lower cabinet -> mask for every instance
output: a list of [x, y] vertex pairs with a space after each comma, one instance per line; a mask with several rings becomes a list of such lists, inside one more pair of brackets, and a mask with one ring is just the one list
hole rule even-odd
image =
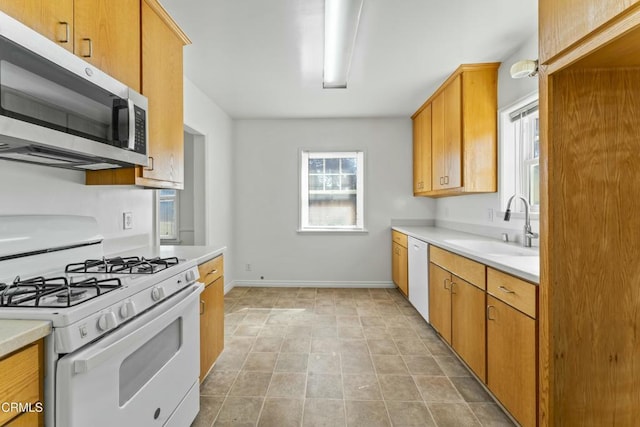
[[429, 270], [429, 316], [431, 324], [446, 341], [451, 345], [451, 324], [452, 320], [451, 313], [451, 292], [450, 288], [451, 278], [451, 273], [433, 263], [430, 263]]
[[[0, 402], [16, 402], [26, 406], [30, 404], [36, 409], [36, 402], [43, 402], [44, 367], [43, 369], [44, 341], [40, 340], [21, 349], [5, 357], [0, 360]], [[32, 427], [43, 425], [43, 413], [33, 412], [18, 413], [2, 409], [0, 413], [0, 425], [6, 425], [15, 427], [26, 426]]]
[[474, 372], [482, 381], [486, 381], [485, 301], [485, 291], [453, 275], [451, 291], [452, 295], [452, 346]]
[[431, 324], [454, 349], [480, 379], [486, 381], [485, 356], [486, 352], [485, 339], [485, 291], [435, 264], [430, 262], [429, 273], [430, 290], [429, 295], [429, 315]]
[[432, 245], [430, 249], [429, 280], [429, 315], [431, 325], [483, 382], [515, 419], [524, 427], [535, 427], [537, 423], [537, 336], [538, 330], [537, 321], [538, 287], [533, 284]]
[[224, 347], [224, 287], [223, 264], [223, 257], [220, 256], [204, 263], [199, 266], [200, 280], [205, 284], [205, 288], [201, 295], [200, 306], [200, 381], [202, 382], [221, 353]]
[[537, 421], [536, 390], [537, 367], [536, 346], [537, 329], [536, 320], [528, 314], [535, 316], [536, 286], [488, 268], [487, 318], [487, 364], [488, 368], [487, 385], [492, 392], [523, 427], [536, 426]]
[[407, 235], [398, 232], [394, 230], [392, 233], [392, 281], [397, 285], [399, 290], [406, 296], [408, 296], [408, 250]]

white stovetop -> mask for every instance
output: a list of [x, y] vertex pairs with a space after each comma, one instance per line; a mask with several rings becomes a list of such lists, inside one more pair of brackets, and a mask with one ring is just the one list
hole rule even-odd
[[147, 258], [156, 257], [176, 257], [180, 259], [195, 260], [198, 265], [206, 261], [224, 253], [227, 247], [201, 246], [188, 246], [166, 245], [160, 246], [146, 246], [123, 252], [118, 252], [117, 255], [122, 256], [143, 256]]

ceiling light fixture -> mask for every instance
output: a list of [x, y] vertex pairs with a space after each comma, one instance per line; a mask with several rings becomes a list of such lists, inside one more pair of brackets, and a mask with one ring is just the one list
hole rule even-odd
[[510, 69], [510, 74], [512, 78], [516, 79], [526, 77], [533, 77], [537, 75], [538, 71], [538, 60], [520, 60], [512, 65]]
[[349, 70], [358, 27], [362, 8], [363, 0], [325, 0], [324, 68], [323, 81], [323, 88], [347, 88], [347, 77]]

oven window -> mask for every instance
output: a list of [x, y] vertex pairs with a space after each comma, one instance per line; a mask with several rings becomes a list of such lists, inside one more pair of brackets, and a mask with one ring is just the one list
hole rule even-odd
[[119, 403], [121, 407], [143, 387], [156, 373], [160, 371], [177, 352], [181, 345], [182, 318], [178, 318], [172, 323], [144, 344], [124, 360], [120, 367], [119, 374]]

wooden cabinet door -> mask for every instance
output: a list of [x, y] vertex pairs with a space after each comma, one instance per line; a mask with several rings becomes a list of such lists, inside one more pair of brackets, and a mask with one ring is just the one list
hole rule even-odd
[[593, 31], [636, 4], [640, 0], [539, 0], [539, 48], [540, 60], [543, 64]]
[[444, 142], [443, 163], [444, 184], [442, 188], [456, 188], [462, 186], [462, 169], [461, 167], [462, 159], [462, 88], [461, 81], [462, 77], [459, 75], [443, 90], [444, 102]]
[[214, 363], [222, 352], [224, 348], [224, 281], [223, 277], [220, 277], [209, 286], [213, 288], [213, 312], [212, 316], [213, 324], [213, 344], [211, 357], [212, 359], [212, 363]]
[[432, 187], [431, 182], [431, 153], [432, 149], [431, 138], [431, 112], [432, 108], [429, 104], [414, 118], [413, 125], [413, 149], [414, 195], [425, 192], [431, 191]]
[[398, 257], [398, 286], [400, 291], [406, 296], [408, 296], [408, 248], [398, 245], [399, 252]]
[[68, 50], [73, 52], [74, 10], [74, 0], [58, 0], [54, 1], [46, 0], [0, 0], [0, 10], [31, 28], [41, 34], [57, 43]]
[[451, 273], [430, 262], [429, 269], [429, 316], [431, 324], [450, 345], [451, 343], [451, 294], [450, 290], [451, 278]]
[[444, 91], [434, 98], [431, 105], [432, 109], [432, 121], [431, 125], [432, 135], [432, 157], [431, 161], [432, 167], [432, 189], [437, 190], [445, 188], [444, 182], [445, 170], [444, 170], [446, 151], [445, 140], [445, 116]]
[[537, 413], [536, 404], [536, 333], [535, 320], [529, 317], [488, 294], [487, 299], [487, 386], [523, 427], [535, 426]]
[[395, 242], [392, 242], [392, 280], [395, 285], [399, 286], [399, 267], [400, 263], [399, 258], [399, 249], [400, 245]]
[[140, 92], [140, 0], [74, 0], [74, 53], [135, 90]]
[[453, 274], [451, 287], [452, 311], [452, 346], [467, 364], [483, 382], [486, 382], [486, 366], [485, 297], [485, 292], [477, 287], [454, 275]]
[[200, 301], [200, 382], [204, 381], [206, 375], [209, 371], [214, 362], [215, 332], [215, 310], [216, 290], [212, 283], [201, 292]]
[[183, 89], [183, 42], [167, 24], [147, 5], [146, 1], [142, 1], [142, 93], [149, 98], [148, 113], [148, 134], [150, 165], [143, 172], [143, 177], [148, 179], [167, 182], [166, 187], [183, 188], [184, 172], [183, 168], [184, 158], [183, 148], [184, 144]]

